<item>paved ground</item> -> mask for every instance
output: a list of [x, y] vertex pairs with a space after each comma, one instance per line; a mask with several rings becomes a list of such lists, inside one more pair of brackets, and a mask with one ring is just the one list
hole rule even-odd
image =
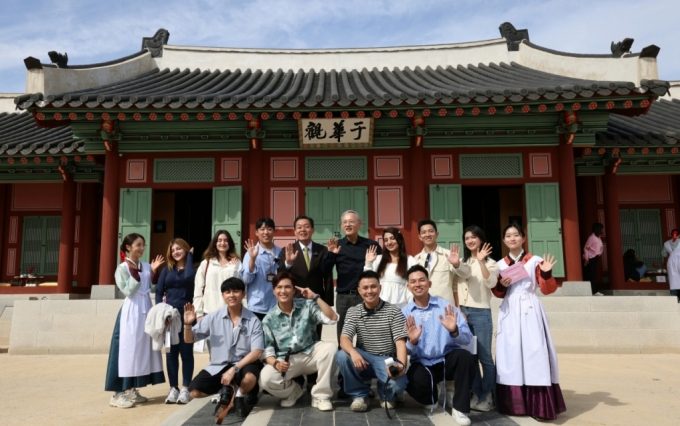
[[[0, 422], [3, 426], [47, 423], [57, 425], [76, 425], [97, 423], [123, 425], [159, 425], [179, 412], [182, 406], [162, 404], [169, 388], [165, 385], [144, 388], [141, 393], [151, 400], [126, 411], [107, 406], [111, 394], [103, 391], [107, 355], [14, 356], [0, 354], [0, 388], [3, 392], [0, 401]], [[561, 384], [568, 410], [550, 424], [585, 425], [676, 425], [680, 416], [680, 355], [566, 355], [559, 355]], [[263, 398], [262, 407], [250, 415], [245, 426], [263, 425], [289, 414], [302, 420], [306, 412], [313, 418], [316, 411], [301, 406], [290, 410], [276, 410], [273, 398]], [[433, 425], [453, 425], [452, 418], [439, 413], [432, 418]], [[474, 424], [508, 424], [495, 419], [493, 413], [487, 418], [472, 417]], [[375, 408], [365, 416], [376, 416], [375, 424], [384, 423], [384, 413]], [[336, 404], [335, 425], [345, 418], [343, 404]], [[207, 355], [196, 355], [197, 369], [207, 363]], [[535, 424], [530, 418], [511, 419], [521, 425]], [[402, 409], [403, 416], [417, 415], [417, 410]], [[323, 420], [314, 426], [334, 426], [329, 420]], [[204, 408], [198, 400], [191, 407]], [[227, 416], [227, 423], [236, 420], [231, 416]], [[407, 424], [402, 421], [389, 424]]]

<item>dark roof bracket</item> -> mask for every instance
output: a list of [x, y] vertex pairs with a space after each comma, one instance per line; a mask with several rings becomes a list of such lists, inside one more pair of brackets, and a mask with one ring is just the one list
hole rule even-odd
[[655, 58], [657, 57], [659, 52], [660, 52], [660, 47], [659, 47], [655, 45], [651, 45], [642, 49], [640, 53], [640, 57], [643, 58]]
[[167, 44], [169, 39], [170, 34], [168, 30], [161, 28], [155, 33], [153, 37], [144, 37], [142, 41], [142, 45], [141, 50], [148, 50], [151, 54], [152, 57], [162, 57], [163, 50], [163, 46]]
[[620, 58], [626, 53], [630, 53], [630, 49], [635, 39], [629, 38], [625, 38], [624, 40], [616, 43], [612, 42], [611, 47], [612, 56], [616, 58]]
[[508, 51], [519, 51], [519, 46], [523, 40], [529, 41], [529, 33], [527, 29], [518, 30], [509, 22], [504, 22], [499, 28], [500, 33], [501, 37], [505, 38], [508, 46]]

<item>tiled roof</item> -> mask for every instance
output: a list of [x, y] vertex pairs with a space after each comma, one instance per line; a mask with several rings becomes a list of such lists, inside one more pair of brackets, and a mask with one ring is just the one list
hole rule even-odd
[[595, 81], [566, 77], [536, 70], [514, 63], [494, 63], [453, 67], [376, 69], [315, 71], [251, 70], [235, 70], [215, 71], [195, 69], [157, 70], [121, 83], [43, 98], [41, 94], [24, 95], [15, 99], [21, 108], [54, 106], [59, 107], [138, 107], [204, 108], [291, 107], [314, 107], [382, 105], [444, 104], [476, 102], [515, 102], [539, 100], [573, 99], [577, 97], [620, 95], [647, 93], [661, 95], [667, 92], [668, 82], [656, 80], [642, 80], [639, 89], [633, 82]]
[[74, 140], [70, 125], [49, 129], [37, 127], [31, 113], [0, 113], [0, 155], [55, 154], [60, 153], [83, 152], [83, 144]]
[[598, 145], [646, 145], [677, 144], [680, 140], [680, 99], [666, 100], [662, 99], [652, 103], [647, 114], [634, 117], [627, 117], [611, 113], [607, 131], [598, 135]]

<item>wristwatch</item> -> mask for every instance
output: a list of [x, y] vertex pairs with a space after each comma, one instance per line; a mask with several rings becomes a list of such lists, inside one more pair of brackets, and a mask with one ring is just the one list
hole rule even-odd
[[233, 367], [235, 374], [238, 374], [240, 371], [239, 367], [235, 365]]
[[312, 300], [315, 302], [320, 298], [320, 295], [318, 294], [316, 294], [313, 298]]

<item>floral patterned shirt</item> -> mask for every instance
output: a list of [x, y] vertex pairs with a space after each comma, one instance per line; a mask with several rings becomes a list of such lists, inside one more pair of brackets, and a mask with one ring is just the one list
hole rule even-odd
[[321, 324], [332, 325], [337, 322], [330, 319], [323, 314], [317, 303], [311, 300], [296, 297], [293, 301], [293, 309], [290, 315], [282, 311], [277, 303], [269, 312], [262, 321], [264, 335], [265, 349], [263, 358], [274, 356], [284, 359], [289, 349], [292, 354], [300, 352], [307, 354], [312, 352], [314, 344], [320, 340], [316, 330], [316, 325]]

